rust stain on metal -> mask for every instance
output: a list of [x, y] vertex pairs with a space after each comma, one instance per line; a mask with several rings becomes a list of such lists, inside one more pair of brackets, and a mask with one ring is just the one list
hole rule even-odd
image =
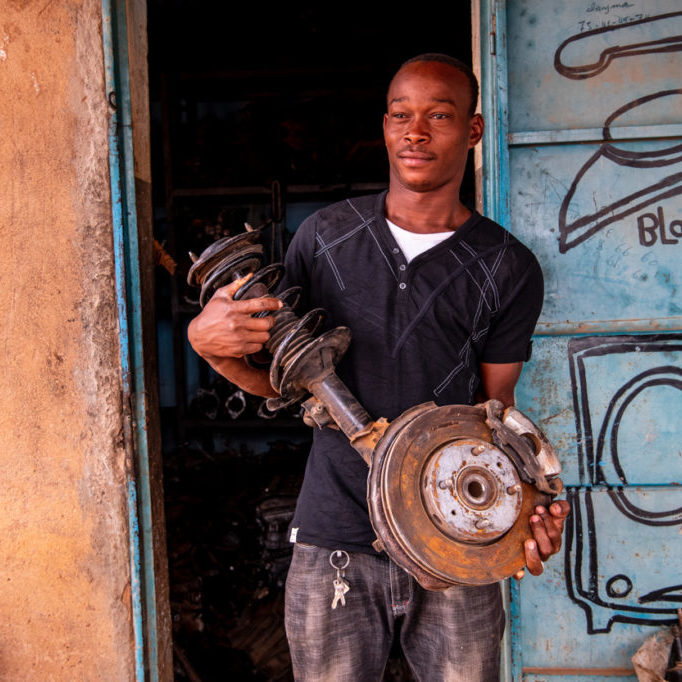
[[[469, 584], [487, 584], [512, 575], [525, 565], [523, 542], [532, 536], [527, 520], [538, 504], [546, 505], [550, 498], [525, 481], [520, 483], [522, 504], [505, 528], [497, 531], [495, 540], [485, 544], [486, 527], [462, 533], [424, 501], [429, 495], [424, 486], [433, 488], [434, 479], [438, 474], [438, 463], [429, 471], [428, 460], [456, 441], [475, 446], [479, 454], [470, 458], [470, 463], [483, 456], [478, 444], [486, 442], [492, 445], [492, 433], [486, 423], [486, 409], [481, 406], [453, 406], [441, 407], [428, 403], [414, 408], [392, 421], [373, 456], [368, 491], [370, 514], [374, 528], [390, 555], [428, 589], [442, 589], [458, 582]], [[481, 504], [467, 504], [472, 508], [492, 509], [495, 503], [488, 504], [481, 496]], [[476, 541], [476, 534], [485, 542]], [[462, 469], [480, 469], [467, 466]]]
[[350, 439], [352, 446], [355, 448], [369, 467], [372, 454], [390, 423], [384, 418], [380, 418], [371, 424], [370, 428], [365, 431], [359, 433]]

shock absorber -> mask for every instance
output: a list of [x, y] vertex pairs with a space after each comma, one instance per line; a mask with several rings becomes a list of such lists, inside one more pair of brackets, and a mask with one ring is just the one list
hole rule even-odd
[[[247, 231], [236, 236], [223, 238], [210, 246], [198, 257], [190, 254], [194, 262], [188, 274], [188, 284], [201, 288], [200, 303], [202, 307], [208, 302], [217, 289], [249, 274], [253, 276], [234, 293], [234, 300], [243, 300], [269, 295], [276, 297], [284, 304], [281, 309], [257, 314], [273, 316], [274, 323], [265, 347], [272, 356], [269, 369], [270, 381], [280, 397], [267, 400], [267, 408], [274, 411], [293, 404], [312, 394], [313, 398], [304, 403], [307, 423], [319, 426], [337, 425], [357, 447], [362, 449], [363, 438], [375, 425], [372, 419], [335, 373], [335, 368], [350, 344], [351, 334], [347, 327], [336, 327], [316, 335], [326, 318], [325, 310], [316, 308], [299, 317], [294, 311], [300, 297], [301, 287], [293, 287], [274, 295], [272, 291], [280, 281], [284, 273], [283, 264], [274, 264], [261, 268], [263, 248], [258, 242], [260, 231], [247, 225]], [[370, 451], [365, 448], [360, 452], [369, 464]]]
[[[384, 550], [426, 589], [443, 590], [455, 584], [487, 584], [511, 576], [525, 565], [523, 542], [531, 536], [528, 520], [536, 505], [546, 505], [562, 490], [559, 461], [550, 443], [532, 421], [513, 407], [505, 409], [496, 399], [479, 405], [437, 405], [432, 402], [410, 408], [390, 423], [384, 418], [373, 420], [335, 373], [335, 367], [350, 344], [350, 329], [340, 326], [316, 335], [327, 314], [319, 307], [299, 317], [294, 310], [302, 290], [296, 286], [275, 295], [284, 304], [280, 310], [257, 313], [275, 318], [266, 347], [272, 356], [269, 370], [270, 382], [280, 396], [266, 402], [272, 411], [304, 399], [305, 420], [310, 426], [340, 428], [369, 466], [367, 499], [370, 519], [377, 536], [376, 550]], [[258, 243], [259, 231], [250, 229], [245, 233], [219, 240], [195, 258], [187, 282], [201, 288], [200, 302], [203, 307], [218, 288], [249, 274], [253, 275], [234, 294], [236, 301], [270, 295], [285, 273], [281, 263], [261, 268], [262, 248]]]

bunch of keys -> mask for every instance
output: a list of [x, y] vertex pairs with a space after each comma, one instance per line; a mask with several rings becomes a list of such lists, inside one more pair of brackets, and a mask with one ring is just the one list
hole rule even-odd
[[336, 577], [333, 582], [334, 590], [334, 595], [331, 606], [332, 609], [336, 609], [339, 603], [345, 607], [345, 595], [350, 589], [348, 582], [344, 579], [345, 573], [345, 569], [349, 564], [350, 559], [348, 553], [343, 550], [335, 550], [330, 555], [329, 560], [330, 564], [336, 571]]

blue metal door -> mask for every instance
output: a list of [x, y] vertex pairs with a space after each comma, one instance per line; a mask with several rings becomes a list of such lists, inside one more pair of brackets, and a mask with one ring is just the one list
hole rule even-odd
[[492, 124], [484, 152], [484, 201], [486, 210], [503, 222], [535, 252], [544, 270], [546, 286], [544, 308], [536, 333], [533, 358], [523, 372], [516, 403], [540, 425], [560, 451], [571, 510], [563, 553], [549, 561], [542, 578], [528, 578], [512, 589], [512, 668], [515, 680], [634, 680], [630, 658], [646, 638], [673, 618], [682, 601], [682, 451], [678, 423], [682, 408], [682, 306], [680, 297], [682, 245], [682, 4], [677, 0], [510, 0], [506, 2], [481, 3], [481, 50], [484, 116]]

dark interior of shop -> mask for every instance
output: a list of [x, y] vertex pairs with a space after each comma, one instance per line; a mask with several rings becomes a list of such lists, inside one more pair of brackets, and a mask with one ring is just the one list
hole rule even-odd
[[[471, 27], [468, 3], [457, 3], [456, 14], [430, 19], [369, 4], [352, 11], [318, 3], [277, 6], [174, 0], [149, 0], [148, 13], [154, 233], [157, 242], [156, 301], [165, 500], [175, 672], [177, 681], [249, 680], [276, 681], [293, 679], [283, 625], [283, 588], [291, 552], [287, 531], [303, 473], [311, 431], [302, 421], [298, 406], [272, 415], [260, 399], [243, 393], [200, 361], [186, 341], [187, 324], [199, 312], [198, 291], [185, 284], [192, 251], [197, 254], [218, 238], [243, 232], [245, 222], [263, 227], [266, 262], [280, 262], [299, 223], [318, 208], [343, 198], [381, 191], [387, 186], [388, 168], [383, 147], [381, 123], [388, 80], [404, 60], [424, 52], [444, 52], [471, 63]], [[412, 680], [408, 668], [397, 651], [386, 671], [385, 680]], [[462, 193], [463, 202], [474, 206], [474, 180], [470, 162]]]

